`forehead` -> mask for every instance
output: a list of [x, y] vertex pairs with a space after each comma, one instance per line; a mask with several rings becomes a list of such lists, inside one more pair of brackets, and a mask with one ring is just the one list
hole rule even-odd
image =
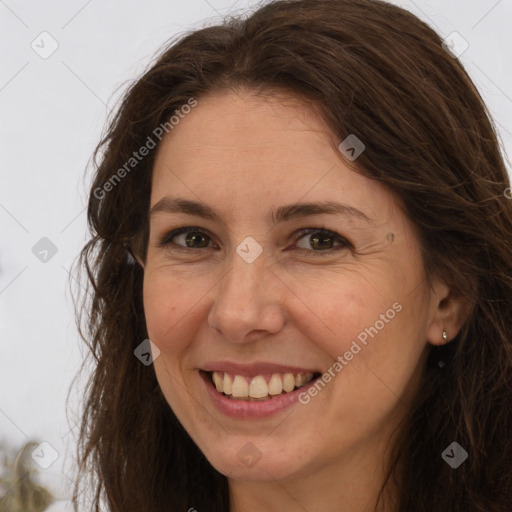
[[180, 121], [164, 139], [159, 152], [164, 154], [170, 147], [178, 158], [187, 152], [187, 160], [209, 156], [227, 159], [235, 156], [241, 160], [245, 155], [248, 161], [280, 156], [281, 158], [290, 157], [296, 154], [299, 143], [307, 142], [303, 152], [311, 154], [315, 146], [319, 157], [325, 156], [323, 147], [330, 134], [313, 105], [294, 97], [278, 96], [258, 96], [249, 91], [219, 93], [199, 99], [196, 107]]
[[371, 210], [370, 195], [378, 210], [389, 205], [390, 197], [379, 184], [349, 169], [336, 149], [337, 141], [312, 105], [294, 97], [276, 96], [257, 96], [249, 91], [236, 93], [228, 92], [199, 99], [196, 107], [179, 122], [161, 143], [153, 171], [152, 206], [168, 194], [194, 199], [204, 198], [207, 203], [220, 205], [240, 211], [250, 211], [252, 207], [261, 210], [270, 205], [286, 204], [305, 199], [309, 201], [336, 201], [342, 199], [360, 203], [363, 210]]

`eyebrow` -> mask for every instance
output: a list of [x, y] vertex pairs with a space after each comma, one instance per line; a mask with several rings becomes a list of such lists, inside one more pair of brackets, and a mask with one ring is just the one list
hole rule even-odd
[[[337, 214], [344, 215], [361, 220], [371, 225], [375, 225], [373, 220], [364, 213], [353, 206], [331, 201], [309, 203], [297, 203], [289, 205], [281, 206], [269, 212], [267, 216], [267, 220], [275, 225], [275, 224], [296, 218], [325, 214]], [[150, 210], [150, 217], [159, 212], [172, 213], [180, 213], [194, 215], [223, 224], [225, 223], [221, 216], [211, 207], [203, 203], [182, 198], [173, 198], [166, 196], [157, 202]]]

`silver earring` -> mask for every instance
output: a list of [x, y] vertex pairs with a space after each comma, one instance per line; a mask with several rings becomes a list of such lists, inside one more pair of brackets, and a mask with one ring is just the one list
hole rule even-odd
[[445, 330], [443, 330], [442, 336], [445, 341], [448, 341], [448, 336]]

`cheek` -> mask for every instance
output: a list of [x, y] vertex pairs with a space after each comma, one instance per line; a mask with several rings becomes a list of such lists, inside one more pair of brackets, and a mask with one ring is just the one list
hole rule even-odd
[[145, 272], [143, 294], [144, 308], [148, 337], [160, 349], [160, 355], [154, 362], [154, 370], [161, 389], [170, 407], [181, 417], [186, 414], [183, 404], [184, 400], [183, 390], [184, 386], [182, 369], [187, 367], [186, 355], [192, 341], [196, 336], [196, 327], [199, 321], [198, 316], [200, 293], [194, 290], [194, 281], [177, 279], [169, 269], [150, 269]]
[[200, 290], [195, 291], [193, 286], [194, 281], [183, 281], [175, 278], [169, 271], [162, 270], [146, 271], [144, 280], [143, 297], [145, 317], [149, 338], [158, 346], [162, 353], [176, 354], [182, 351], [190, 338], [186, 333], [195, 323], [196, 310], [195, 306], [200, 298]]
[[290, 303], [293, 322], [305, 339], [309, 340], [319, 346], [334, 359], [349, 350], [353, 341], [360, 335], [364, 337], [365, 329], [374, 325], [381, 315], [391, 308], [396, 299], [390, 283], [382, 282], [376, 283], [374, 279], [366, 277], [360, 272], [356, 273], [326, 272], [321, 276], [311, 279], [296, 280], [293, 289], [293, 297], [297, 298]]
[[381, 394], [382, 407], [389, 408], [389, 400], [393, 401], [397, 398], [388, 389], [395, 389], [398, 393], [407, 386], [424, 348], [424, 323], [425, 299], [421, 286], [411, 295], [408, 278], [394, 279], [391, 271], [380, 279], [375, 278], [375, 273], [365, 275], [361, 272], [335, 276], [327, 280], [328, 286], [311, 286], [304, 282], [293, 291], [304, 300], [307, 307], [302, 306], [302, 311], [296, 310], [293, 315], [294, 321], [302, 335], [330, 356], [332, 363], [330, 368], [334, 386], [340, 392], [340, 403], [346, 403], [348, 395], [358, 399], [352, 404], [356, 411], [363, 403], [376, 402], [375, 396]]

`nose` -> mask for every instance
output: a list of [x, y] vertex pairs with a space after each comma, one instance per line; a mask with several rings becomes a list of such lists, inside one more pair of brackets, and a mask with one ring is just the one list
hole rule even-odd
[[248, 263], [235, 252], [230, 259], [227, 273], [214, 290], [214, 301], [208, 316], [208, 323], [210, 327], [216, 330], [223, 339], [235, 343], [242, 343], [256, 340], [278, 332], [282, 329], [286, 318], [284, 309], [283, 284], [269, 267], [263, 252], [255, 261]]

